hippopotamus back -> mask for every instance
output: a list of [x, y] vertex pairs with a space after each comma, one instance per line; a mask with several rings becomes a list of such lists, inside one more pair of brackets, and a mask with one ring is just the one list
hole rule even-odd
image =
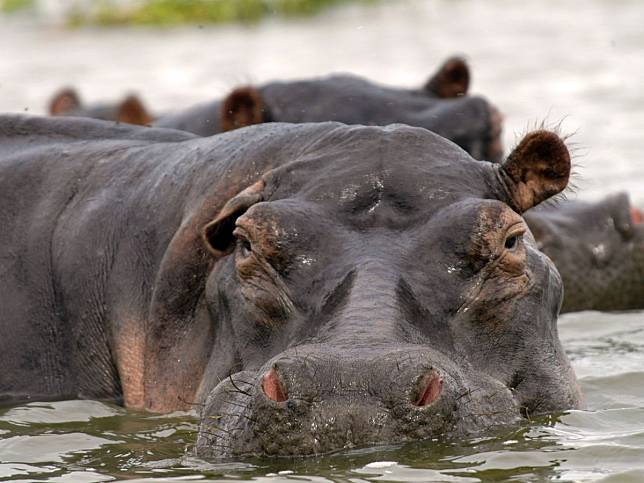
[[525, 218], [537, 241], [539, 248], [554, 261], [563, 279], [565, 290], [562, 312], [589, 310], [615, 311], [640, 309], [644, 308], [644, 226], [639, 210], [632, 206], [627, 193], [616, 193], [598, 201], [565, 200], [558, 203], [539, 207], [526, 213]]
[[226, 98], [196, 105], [188, 109], [160, 117], [154, 122], [154, 126], [180, 129], [206, 136], [261, 122], [283, 122], [298, 123], [332, 121], [354, 124], [383, 126], [398, 123], [425, 128], [453, 141], [477, 159], [500, 160], [502, 149], [500, 140], [501, 128], [501, 117], [497, 110], [481, 97], [466, 95], [469, 84], [469, 70], [462, 59], [452, 58], [446, 61], [421, 89], [404, 89], [380, 85], [352, 75], [339, 74], [313, 79], [273, 82], [257, 87], [243, 87], [235, 89]]

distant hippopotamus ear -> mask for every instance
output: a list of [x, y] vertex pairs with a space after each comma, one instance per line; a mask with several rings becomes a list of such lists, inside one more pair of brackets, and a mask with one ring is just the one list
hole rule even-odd
[[222, 130], [227, 131], [247, 126], [264, 122], [268, 120], [268, 112], [263, 99], [259, 91], [255, 88], [251, 86], [245, 86], [234, 89], [223, 101], [220, 114]]
[[556, 133], [544, 130], [538, 130], [527, 134], [514, 149], [500, 168], [500, 172], [510, 199], [510, 203], [520, 214], [565, 189], [568, 183], [571, 169], [571, 158], [565, 143]]
[[452, 98], [464, 95], [467, 93], [470, 81], [470, 72], [465, 60], [459, 57], [451, 57], [445, 61], [439, 69], [427, 82], [424, 87], [425, 90], [440, 98]]
[[206, 247], [211, 253], [217, 257], [225, 255], [231, 252], [234, 247], [235, 239], [233, 235], [237, 218], [244, 214], [248, 208], [264, 199], [263, 195], [263, 191], [265, 187], [265, 182], [260, 180], [242, 191], [226, 203], [215, 219], [204, 227], [202, 231], [202, 237]]
[[63, 114], [72, 110], [80, 108], [81, 106], [80, 98], [75, 89], [67, 87], [58, 91], [52, 98], [49, 105], [49, 113], [54, 116]]
[[120, 103], [117, 110], [118, 112], [118, 121], [121, 122], [138, 125], [147, 125], [149, 124], [154, 120], [148, 112], [141, 100], [135, 95], [129, 95]]

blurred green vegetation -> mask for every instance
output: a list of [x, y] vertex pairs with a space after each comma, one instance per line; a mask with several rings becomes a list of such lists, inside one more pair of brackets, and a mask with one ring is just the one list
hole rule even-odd
[[346, 3], [363, 3], [374, 2], [378, 0], [146, 0], [134, 2], [134, 6], [127, 8], [118, 5], [112, 0], [101, 0], [96, 2], [91, 12], [74, 11], [70, 16], [70, 25], [96, 24], [105, 26], [114, 25], [164, 25], [228, 23], [235, 22], [252, 23], [268, 16], [284, 16], [289, 17], [313, 15], [330, 6]]
[[29, 8], [33, 7], [34, 3], [34, 0], [0, 0], [0, 12], [10, 13]]

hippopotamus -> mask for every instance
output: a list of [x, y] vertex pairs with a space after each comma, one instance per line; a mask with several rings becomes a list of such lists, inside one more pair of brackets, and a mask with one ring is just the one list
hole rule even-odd
[[76, 90], [70, 87], [66, 87], [58, 91], [52, 98], [49, 105], [49, 114], [53, 116], [64, 116], [85, 117], [132, 124], [139, 125], [148, 125], [153, 121], [153, 117], [148, 111], [139, 97], [133, 94], [128, 95], [118, 102], [91, 104], [93, 105], [83, 105], [80, 97]]
[[179, 129], [206, 136], [253, 124], [273, 121], [295, 123], [337, 121], [349, 124], [382, 125], [401, 123], [428, 129], [456, 143], [477, 159], [500, 160], [503, 153], [501, 138], [502, 118], [498, 110], [482, 97], [466, 95], [470, 81], [470, 71], [463, 58], [453, 57], [445, 61], [437, 71], [421, 88], [409, 89], [386, 87], [352, 75], [332, 75], [328, 77], [282, 82], [271, 82], [258, 87], [244, 86], [236, 88], [223, 99], [200, 104], [186, 110], [162, 116], [154, 121], [153, 126]]
[[537, 246], [554, 261], [562, 277], [564, 285], [564, 302], [561, 311], [597, 310], [606, 311], [644, 309], [644, 226], [641, 212], [632, 206], [627, 193], [616, 193], [596, 202], [566, 200], [559, 203], [542, 205], [525, 213], [524, 217], [537, 241]]
[[571, 162], [565, 143], [553, 132], [538, 130], [526, 135], [501, 165], [476, 161], [455, 144], [427, 130], [406, 126], [349, 126], [334, 122], [306, 124], [267, 123], [206, 138], [183, 132], [75, 118], [43, 118], [13, 115], [0, 117], [0, 271], [0, 397], [6, 402], [68, 398], [110, 399], [128, 407], [159, 412], [201, 407], [196, 453], [205, 457], [286, 456], [322, 454], [347, 448], [477, 434], [542, 413], [580, 407], [583, 403], [576, 378], [558, 337], [557, 318], [562, 299], [562, 281], [553, 263], [539, 251], [521, 214], [566, 188]]

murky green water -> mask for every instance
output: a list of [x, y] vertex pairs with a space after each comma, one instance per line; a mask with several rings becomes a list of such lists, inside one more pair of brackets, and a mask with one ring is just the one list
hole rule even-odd
[[[171, 31], [140, 30], [68, 31], [0, 19], [0, 111], [43, 113], [50, 94], [62, 85], [75, 84], [87, 100], [112, 99], [129, 90], [138, 90], [154, 111], [160, 112], [221, 95], [237, 83], [350, 71], [391, 84], [420, 85], [441, 58], [459, 51], [469, 56], [474, 72], [474, 92], [483, 93], [495, 102], [506, 115], [506, 141], [509, 145], [528, 126], [545, 118], [553, 122], [563, 120], [564, 131], [577, 131], [579, 198], [594, 198], [625, 188], [641, 206], [644, 202], [644, 4], [635, 0], [545, 0], [526, 2], [461, 0], [403, 1], [384, 1], [372, 8], [349, 8], [313, 20], [265, 23], [255, 27], [187, 28]], [[644, 313], [611, 314], [579, 313], [561, 318], [560, 332], [586, 394], [588, 410], [567, 413], [477, 440], [419, 444], [397, 448], [367, 449], [320, 459], [236, 462], [223, 465], [201, 461], [190, 454], [197, 422], [189, 413], [164, 416], [130, 412], [116, 406], [88, 400], [26, 405], [0, 409], [0, 480], [89, 482], [134, 479], [150, 481], [200, 480], [313, 481], [541, 481], [644, 481]], [[55, 11], [57, 0], [41, 2]]]
[[487, 437], [463, 441], [426, 442], [399, 447], [371, 448], [316, 459], [261, 460], [221, 463], [206, 462], [193, 456], [191, 452], [196, 433], [196, 419], [190, 414], [153, 415], [128, 411], [114, 405], [91, 401], [70, 401], [21, 405], [0, 412], [0, 479], [23, 481], [43, 480], [50, 481], [93, 482], [132, 479], [146, 481], [206, 480], [299, 481], [391, 481], [412, 482], [435, 481], [541, 481], [644, 481], [644, 313], [632, 313], [609, 315], [589, 312], [564, 316], [560, 324], [561, 336], [576, 369], [587, 399], [588, 410], [570, 412], [536, 420], [522, 427], [507, 428]]

